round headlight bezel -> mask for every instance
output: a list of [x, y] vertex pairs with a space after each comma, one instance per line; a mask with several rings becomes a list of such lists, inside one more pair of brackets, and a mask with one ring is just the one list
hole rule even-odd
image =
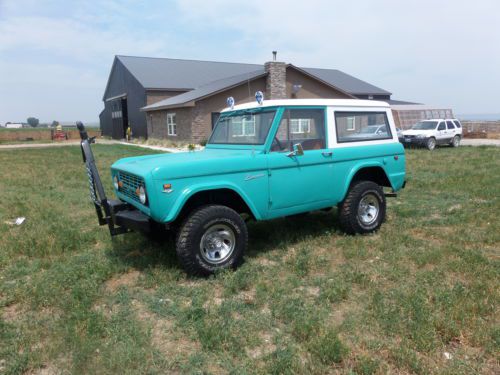
[[118, 190], [119, 190], [119, 179], [117, 175], [116, 174], [113, 178], [113, 184], [115, 189]]
[[139, 188], [139, 195], [138, 193], [140, 203], [144, 205], [147, 201], [147, 196], [145, 187], [142, 184]]

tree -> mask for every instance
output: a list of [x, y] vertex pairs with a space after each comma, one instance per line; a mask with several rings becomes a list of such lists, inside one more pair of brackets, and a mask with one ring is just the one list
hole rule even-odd
[[51, 126], [53, 127], [57, 127], [59, 124], [59, 122], [55, 120], [53, 121], [52, 122]]
[[30, 117], [27, 119], [27, 123], [32, 127], [37, 127], [39, 124], [39, 119], [34, 117]]

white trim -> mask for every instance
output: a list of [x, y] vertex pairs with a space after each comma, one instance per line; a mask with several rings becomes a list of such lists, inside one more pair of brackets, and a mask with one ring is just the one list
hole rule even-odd
[[[389, 108], [366, 108], [360, 107], [356, 108], [350, 107], [330, 107], [327, 109], [328, 131], [328, 148], [342, 148], [373, 145], [385, 144], [400, 143], [397, 134], [391, 109]], [[347, 142], [337, 143], [337, 139], [335, 117], [334, 111], [343, 112], [385, 112], [387, 116], [392, 136], [393, 137], [390, 139], [375, 140], [365, 141]]]
[[[167, 113], [167, 135], [170, 136], [177, 136], [177, 132], [176, 113], [174, 112], [170, 112], [172, 113]], [[169, 121], [170, 118], [170, 123]]]
[[128, 95], [125, 93], [118, 95], [113, 97], [107, 98], [105, 101], [107, 102], [122, 98], [124, 98]]
[[261, 106], [255, 101], [234, 106], [234, 108], [226, 108], [220, 112], [225, 112], [235, 110], [239, 110], [257, 108], [277, 106], [328, 106], [351, 107], [362, 107], [386, 109], [390, 107], [388, 103], [382, 101], [351, 99], [285, 99], [281, 100], [265, 100]]

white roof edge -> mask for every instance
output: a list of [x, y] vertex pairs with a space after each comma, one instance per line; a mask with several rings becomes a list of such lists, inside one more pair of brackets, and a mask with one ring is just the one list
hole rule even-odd
[[281, 99], [277, 100], [265, 100], [261, 106], [256, 101], [235, 105], [232, 109], [228, 107], [221, 111], [222, 112], [236, 110], [240, 110], [263, 107], [284, 106], [329, 106], [350, 107], [348, 106], [357, 107], [368, 107], [372, 108], [375, 107], [390, 108], [389, 104], [383, 101], [355, 99]]

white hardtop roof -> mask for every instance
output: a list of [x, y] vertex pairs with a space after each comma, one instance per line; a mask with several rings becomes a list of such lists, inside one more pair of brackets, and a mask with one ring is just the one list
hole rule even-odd
[[458, 121], [458, 119], [454, 118], [436, 118], [432, 119], [424, 119], [420, 120], [420, 122], [429, 121]]
[[264, 100], [263, 104], [259, 105], [256, 101], [237, 105], [232, 109], [228, 107], [221, 111], [224, 112], [236, 110], [241, 110], [266, 107], [283, 106], [326, 106], [349, 107], [367, 107], [372, 108], [377, 107], [390, 108], [389, 104], [382, 101], [351, 99], [281, 99], [279, 100]]

